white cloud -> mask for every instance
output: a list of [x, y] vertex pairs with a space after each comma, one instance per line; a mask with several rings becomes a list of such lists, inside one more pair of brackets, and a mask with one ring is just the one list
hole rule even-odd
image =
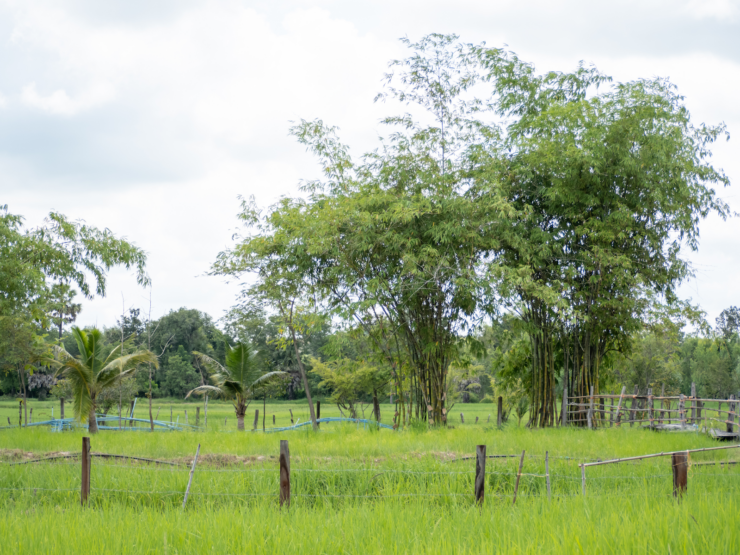
[[38, 93], [36, 83], [32, 82], [21, 89], [21, 102], [25, 105], [55, 115], [72, 116], [110, 101], [115, 97], [115, 92], [112, 86], [105, 84], [98, 84], [84, 91], [75, 98], [70, 97], [63, 88], [45, 96]]
[[690, 0], [683, 9], [683, 12], [697, 19], [714, 19], [721, 21], [728, 19], [734, 19], [740, 12], [740, 2], [737, 0]]

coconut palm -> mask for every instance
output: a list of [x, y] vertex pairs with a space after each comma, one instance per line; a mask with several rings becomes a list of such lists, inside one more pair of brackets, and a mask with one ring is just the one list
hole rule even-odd
[[93, 435], [98, 431], [96, 412], [98, 396], [106, 389], [116, 385], [125, 378], [134, 374], [140, 364], [151, 363], [158, 367], [157, 356], [147, 350], [140, 351], [121, 357], [121, 345], [115, 347], [107, 356], [103, 356], [103, 334], [97, 329], [86, 331], [74, 326], [71, 331], [81, 355], [73, 356], [62, 347], [55, 348], [55, 358], [45, 361], [57, 369], [57, 373], [70, 381], [73, 394], [73, 408], [75, 420], [81, 421], [87, 414], [89, 431]]
[[268, 372], [263, 374], [259, 369], [253, 351], [247, 343], [238, 343], [232, 348], [228, 348], [225, 358], [225, 366], [221, 364], [207, 355], [194, 351], [193, 354], [200, 363], [211, 373], [210, 378], [213, 385], [203, 385], [194, 389], [187, 394], [186, 399], [193, 393], [200, 394], [214, 393], [232, 401], [234, 406], [238, 424], [238, 430], [244, 431], [244, 418], [254, 387], [280, 375], [287, 374], [281, 371]]

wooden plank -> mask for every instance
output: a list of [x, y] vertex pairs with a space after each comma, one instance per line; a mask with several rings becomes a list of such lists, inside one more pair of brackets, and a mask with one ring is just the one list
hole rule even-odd
[[82, 440], [81, 467], [81, 505], [86, 506], [89, 500], [90, 488], [91, 458], [90, 441], [90, 437], [83, 437]]
[[583, 465], [588, 467], [638, 460], [663, 456], [668, 456], [677, 453], [692, 453], [728, 449], [735, 449], [740, 448], [740, 444], [736, 445], [717, 447], [703, 448], [688, 450], [669, 452], [665, 452], [617, 459], [613, 459], [588, 463], [584, 463]]
[[485, 473], [486, 451], [486, 445], [478, 445], [476, 448], [476, 470], [474, 487], [475, 501], [478, 506], [482, 506], [484, 502], [485, 488]]
[[688, 451], [673, 453], [672, 455], [673, 485], [673, 497], [681, 497], [687, 489], [689, 458]]
[[182, 508], [185, 508], [191, 486], [199, 454], [200, 444], [198, 444], [196, 452], [191, 468], [189, 475], [189, 478], [184, 497]]
[[523, 467], [523, 465], [525, 454], [525, 450], [523, 450], [521, 456], [518, 473], [517, 474], [514, 493], [513, 498], [513, 503], [511, 504], [515, 504], [521, 475]]
[[280, 440], [279, 466], [280, 482], [280, 490], [279, 497], [280, 507], [283, 507], [283, 505], [290, 506], [291, 491], [290, 484], [290, 459], [289, 444], [288, 440]]
[[546, 451], [545, 459], [546, 481], [547, 488], [548, 500], [551, 500], [551, 489], [549, 469], [549, 453], [550, 452]]

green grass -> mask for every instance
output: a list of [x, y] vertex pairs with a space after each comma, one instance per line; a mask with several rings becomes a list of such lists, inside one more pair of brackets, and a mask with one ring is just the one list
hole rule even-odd
[[[38, 428], [0, 430], [0, 552], [14, 553], [280, 553], [740, 553], [740, 466], [700, 466], [697, 462], [738, 460], [740, 455], [735, 449], [692, 454], [688, 493], [679, 504], [672, 497], [670, 457], [588, 468], [586, 497], [581, 496], [580, 461], [721, 445], [698, 433], [657, 433], [630, 427], [593, 431], [574, 429], [529, 430], [510, 422], [503, 431], [481, 422], [443, 430], [370, 431], [351, 425], [324, 425], [317, 435], [309, 429], [271, 434], [236, 432], [229, 405], [209, 402], [209, 432], [103, 432], [91, 438], [92, 451], [158, 458], [184, 463], [191, 459], [199, 442], [201, 455], [186, 510], [180, 508], [188, 476], [188, 467], [158, 467], [130, 462], [93, 459], [91, 500], [87, 509], [79, 506], [80, 464], [73, 460], [12, 466], [7, 463], [59, 452], [79, 452], [83, 431], [54, 433]], [[519, 458], [487, 460], [486, 500], [481, 510], [473, 506], [474, 460], [451, 461], [474, 453], [476, 444], [486, 444], [489, 455], [527, 453], [515, 507], [511, 504]], [[290, 440], [293, 499], [290, 510], [279, 509], [277, 455], [281, 438]], [[280, 418], [291, 407], [296, 417], [307, 408], [299, 404], [270, 403], [267, 410]], [[548, 501], [544, 475], [544, 453], [549, 451], [553, 498]], [[234, 426], [223, 428], [211, 414], [231, 418]], [[471, 415], [487, 405], [469, 406]]]

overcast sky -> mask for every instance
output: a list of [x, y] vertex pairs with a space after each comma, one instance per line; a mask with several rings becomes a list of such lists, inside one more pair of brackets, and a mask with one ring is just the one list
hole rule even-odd
[[[122, 235], [148, 252], [154, 318], [182, 306], [203, 310], [218, 319], [234, 301], [239, 285], [203, 275], [237, 229], [238, 195], [255, 195], [261, 206], [296, 192], [299, 180], [319, 176], [315, 161], [287, 135], [291, 120], [319, 118], [338, 127], [355, 154], [373, 148], [389, 106], [372, 104], [388, 60], [406, 56], [398, 37], [418, 38], [432, 32], [460, 34], [462, 41], [509, 47], [541, 70], [572, 70], [581, 59], [620, 81], [656, 76], [669, 77], [684, 95], [695, 123], [726, 123], [731, 134], [740, 133], [740, 0], [642, 0], [638, 1], [550, 0], [285, 1], [175, 0], [0, 0], [0, 203], [37, 226], [51, 209]], [[697, 277], [682, 287], [681, 294], [704, 307], [711, 323], [723, 308], [740, 303], [740, 217], [726, 222], [712, 217], [702, 223], [700, 252], [685, 255], [695, 266]], [[84, 302], [79, 324], [113, 325], [123, 305], [146, 309], [148, 295], [128, 272], [111, 271], [107, 298]], [[740, 212], [740, 138], [715, 145], [714, 165], [725, 170], [735, 185], [718, 193]]]

